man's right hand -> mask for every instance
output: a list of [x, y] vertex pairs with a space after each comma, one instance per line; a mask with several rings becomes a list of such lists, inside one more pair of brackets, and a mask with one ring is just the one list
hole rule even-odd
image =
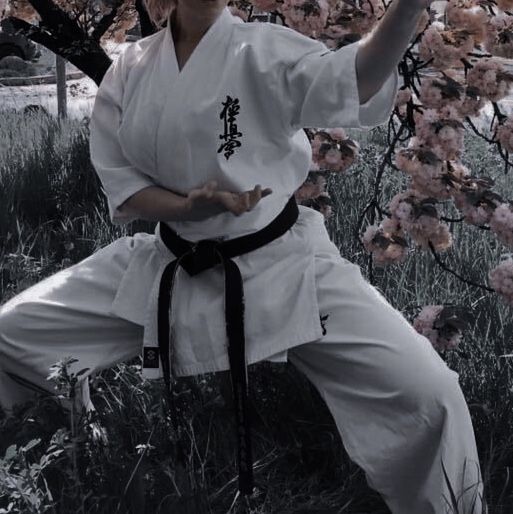
[[200, 220], [228, 211], [233, 213], [234, 215], [239, 216], [245, 212], [252, 210], [257, 203], [263, 198], [273, 192], [270, 188], [262, 189], [260, 185], [256, 185], [254, 189], [240, 193], [235, 193], [222, 190], [217, 190], [217, 181], [210, 181], [200, 188], [192, 189], [188, 194], [186, 198], [186, 207], [189, 212], [189, 220]]

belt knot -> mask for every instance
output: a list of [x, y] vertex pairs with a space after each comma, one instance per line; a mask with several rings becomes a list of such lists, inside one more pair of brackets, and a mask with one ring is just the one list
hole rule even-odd
[[218, 239], [202, 239], [192, 244], [191, 248], [183, 258], [180, 263], [190, 276], [194, 276], [207, 269], [212, 268], [221, 263], [222, 261], [221, 241]]

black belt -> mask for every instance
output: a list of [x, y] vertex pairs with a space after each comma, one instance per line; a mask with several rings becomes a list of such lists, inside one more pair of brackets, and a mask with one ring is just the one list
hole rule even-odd
[[[177, 258], [166, 266], [161, 277], [158, 298], [158, 337], [159, 351], [168, 398], [172, 409], [174, 405], [171, 392], [169, 357], [169, 323], [172, 289], [177, 269], [179, 265], [191, 276], [222, 263], [225, 271], [225, 311], [232, 392], [236, 418], [236, 430], [238, 446], [239, 491], [243, 494], [251, 494], [253, 490], [253, 470], [248, 401], [247, 373], [245, 351], [243, 282], [239, 268], [231, 258], [254, 250], [267, 244], [281, 236], [295, 224], [299, 214], [298, 206], [293, 195], [282, 211], [273, 221], [263, 228], [253, 233], [221, 242], [214, 239], [204, 239], [196, 242], [192, 242], [182, 238], [165, 223], [159, 222], [160, 237], [165, 245]], [[171, 415], [176, 416], [176, 411]]]

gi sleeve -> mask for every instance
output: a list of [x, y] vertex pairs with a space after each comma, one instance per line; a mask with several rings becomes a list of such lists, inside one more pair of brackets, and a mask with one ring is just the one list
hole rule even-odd
[[291, 129], [298, 130], [305, 127], [338, 128], [351, 128], [368, 129], [382, 124], [389, 118], [393, 110], [399, 86], [399, 74], [397, 68], [391, 73], [378, 91], [365, 104], [360, 104], [356, 71], [356, 55], [362, 40], [346, 45], [338, 50], [331, 50], [323, 43], [307, 37], [289, 28], [282, 27], [278, 32], [278, 43], [283, 55], [283, 65], [278, 67], [279, 84], [282, 104], [285, 108], [287, 120]]
[[89, 124], [90, 134], [89, 143], [90, 159], [101, 181], [107, 200], [110, 218], [113, 224], [119, 225], [128, 223], [138, 218], [126, 214], [120, 207], [128, 198], [140, 190], [150, 186], [158, 185], [149, 176], [131, 164], [123, 153], [118, 140], [118, 132], [122, 116], [122, 100], [126, 73], [125, 59], [129, 46], [109, 67], [102, 80], [97, 92]]

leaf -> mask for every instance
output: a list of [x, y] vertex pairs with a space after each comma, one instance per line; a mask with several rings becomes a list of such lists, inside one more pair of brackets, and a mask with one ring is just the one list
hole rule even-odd
[[428, 203], [421, 205], [418, 210], [418, 214], [419, 213], [417, 217], [420, 217], [420, 215], [424, 215], [438, 219], [438, 212], [436, 208], [433, 204], [429, 203]]
[[74, 375], [78, 377], [79, 376], [88, 371], [91, 368], [83, 368], [83, 369], [79, 371]]
[[16, 457], [17, 451], [17, 447], [16, 445], [12, 445], [7, 448], [4, 458], [6, 460], [10, 460]]
[[421, 149], [417, 151], [417, 154], [420, 162], [433, 166], [434, 166], [440, 162], [440, 160], [436, 154], [432, 151], [428, 149]]
[[391, 238], [391, 239], [394, 243], [403, 247], [408, 248], [408, 243], [405, 238], [396, 235], [392, 235]]
[[57, 457], [65, 451], [64, 449], [56, 449], [58, 450], [53, 450], [51, 454], [50, 455], [56, 458]]
[[38, 496], [35, 492], [31, 491], [29, 494], [29, 498], [33, 506], [39, 506], [41, 502], [40, 498]]
[[387, 249], [390, 243], [390, 240], [380, 232], [377, 232], [374, 236], [372, 240], [373, 245], [374, 244], [378, 247], [382, 249]]
[[439, 320], [444, 324], [448, 324], [456, 327], [462, 330], [473, 321], [473, 314], [472, 310], [467, 307], [456, 305], [446, 305], [440, 312], [437, 318]]
[[33, 464], [30, 468], [30, 476], [33, 478], [37, 478], [41, 472], [41, 466], [38, 464]]
[[20, 447], [20, 451], [27, 451], [38, 445], [41, 441], [41, 439], [36, 439], [32, 440], [25, 446], [21, 448]]

